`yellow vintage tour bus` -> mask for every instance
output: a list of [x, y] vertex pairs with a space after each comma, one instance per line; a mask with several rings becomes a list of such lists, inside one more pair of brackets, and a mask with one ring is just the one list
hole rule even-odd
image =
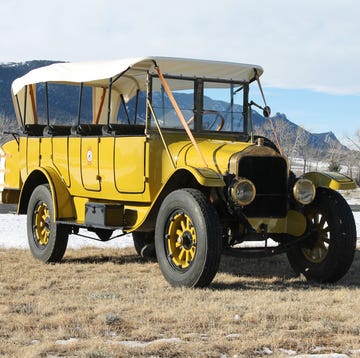
[[[293, 270], [310, 280], [320, 282], [335, 282], [346, 274], [353, 260], [356, 244], [356, 230], [352, 213], [347, 203], [337, 190], [355, 188], [355, 181], [343, 175], [327, 173], [307, 173], [299, 178], [291, 171], [278, 143], [254, 134], [252, 127], [252, 111], [255, 106], [262, 109], [265, 117], [270, 117], [270, 108], [250, 101], [253, 85], [261, 88], [260, 79], [263, 69], [256, 65], [180, 58], [147, 57], [103, 62], [73, 63], [58, 63], [33, 70], [12, 82], [13, 101], [20, 130], [2, 148], [5, 154], [5, 187], [2, 194], [3, 203], [18, 203], [18, 214], [27, 214], [27, 232], [30, 249], [34, 257], [44, 262], [59, 262], [65, 253], [69, 234], [77, 234], [80, 227], [95, 232], [100, 240], [114, 239], [114, 230], [121, 229], [124, 234], [132, 233], [136, 250], [142, 256], [156, 257], [165, 278], [174, 286], [201, 287], [209, 285], [216, 274], [222, 254], [257, 257], [286, 253]], [[59, 99], [56, 94], [59, 87], [78, 99], [73, 115], [54, 114], [52, 107]], [[260, 243], [255, 248], [244, 244], [250, 241]]]

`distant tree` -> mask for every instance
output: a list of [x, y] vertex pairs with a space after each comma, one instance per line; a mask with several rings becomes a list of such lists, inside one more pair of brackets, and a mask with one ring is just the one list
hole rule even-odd
[[6, 132], [15, 132], [18, 127], [17, 122], [16, 120], [11, 118], [4, 113], [0, 113], [0, 145], [7, 141], [11, 138], [11, 135], [3, 133]]
[[348, 175], [355, 179], [358, 185], [360, 185], [360, 128], [355, 134], [354, 139], [349, 137], [347, 137], [347, 138], [352, 145], [353, 149], [348, 157], [348, 165], [349, 169], [348, 171]]
[[294, 145], [294, 149], [298, 154], [299, 157], [303, 159], [303, 173], [305, 173], [308, 169], [308, 161], [310, 161], [312, 152], [312, 148], [309, 144], [310, 133], [303, 128], [304, 127], [299, 126], [297, 131], [296, 138]]
[[356, 141], [355, 146], [357, 150], [355, 151], [354, 152], [354, 160], [353, 162], [356, 166], [356, 173], [354, 173], [354, 177], [358, 185], [360, 186], [360, 128], [356, 133]]
[[338, 162], [332, 161], [331, 161], [328, 167], [328, 170], [331, 172], [340, 172], [341, 170], [341, 166]]

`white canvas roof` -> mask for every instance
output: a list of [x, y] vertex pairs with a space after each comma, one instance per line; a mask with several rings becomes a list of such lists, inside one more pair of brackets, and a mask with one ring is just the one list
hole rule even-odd
[[115, 82], [114, 87], [123, 87], [136, 88], [141, 90], [145, 89], [146, 79], [145, 73], [148, 71], [152, 72], [154, 67], [155, 62], [164, 74], [179, 75], [183, 76], [232, 80], [247, 82], [254, 79], [256, 70], [259, 76], [263, 73], [263, 69], [259, 66], [255, 65], [216, 61], [177, 58], [159, 57], [143, 57], [100, 62], [91, 62], [57, 63], [36, 69], [15, 80], [12, 85], [12, 92], [15, 96], [27, 85], [45, 82], [77, 84], [82, 83], [90, 86], [106, 88], [109, 82], [109, 78], [113, 78], [121, 75], [121, 81]]

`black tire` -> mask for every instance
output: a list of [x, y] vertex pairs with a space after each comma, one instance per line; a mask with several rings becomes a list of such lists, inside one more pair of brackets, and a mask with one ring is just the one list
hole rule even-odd
[[349, 206], [343, 197], [337, 192], [327, 188], [317, 188], [315, 200], [305, 208], [304, 212], [312, 228], [313, 232], [310, 239], [305, 246], [294, 248], [287, 253], [288, 259], [294, 271], [298, 274], [303, 274], [310, 281], [321, 283], [333, 283], [337, 281], [345, 275], [353, 262], [357, 242], [356, 228], [352, 212]]
[[154, 238], [154, 232], [140, 232], [136, 231], [132, 233], [134, 245], [135, 249], [139, 256], [143, 258], [152, 260], [156, 259], [155, 243]]
[[30, 249], [34, 257], [44, 262], [59, 262], [63, 257], [66, 250], [68, 239], [68, 232], [64, 226], [59, 224], [56, 224], [54, 220], [54, 211], [51, 192], [48, 185], [41, 185], [36, 187], [30, 198], [27, 211], [27, 232]]
[[209, 201], [201, 191], [194, 189], [181, 189], [171, 193], [166, 197], [161, 206], [157, 218], [155, 232], [155, 245], [157, 257], [163, 275], [172, 286], [197, 287], [205, 287], [210, 284], [217, 272], [222, 252], [221, 233], [218, 215], [214, 208], [211, 205]]

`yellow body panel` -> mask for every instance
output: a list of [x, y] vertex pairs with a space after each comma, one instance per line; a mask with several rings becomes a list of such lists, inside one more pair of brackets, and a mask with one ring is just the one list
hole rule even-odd
[[55, 168], [63, 179], [67, 186], [71, 186], [69, 171], [68, 159], [69, 153], [69, 137], [55, 137], [51, 138], [52, 148], [52, 162]]
[[267, 227], [267, 233], [287, 233], [293, 236], [297, 236], [298, 237], [304, 234], [306, 229], [306, 218], [302, 214], [294, 210], [290, 210], [285, 218], [250, 218], [249, 221], [253, 228], [260, 234], [264, 223]]
[[[229, 158], [235, 153], [240, 152], [253, 145], [252, 143], [236, 142], [229, 140], [221, 140], [197, 138], [197, 142], [200, 149], [206, 159], [207, 164], [209, 168], [222, 175], [228, 170]], [[183, 135], [184, 140], [183, 141], [179, 135], [167, 135], [166, 140], [170, 151], [175, 161], [177, 167], [182, 167], [189, 166], [197, 168], [203, 168], [204, 164], [198, 153], [190, 141]]]
[[20, 180], [19, 161], [19, 157], [18, 144], [15, 140], [11, 140], [2, 146], [4, 163], [4, 187], [12, 189], [19, 189], [21, 185]]
[[[80, 163], [81, 179], [82, 185], [86, 190], [95, 191], [101, 191], [101, 184], [99, 172], [99, 138], [90, 138], [84, 137], [79, 140], [81, 141], [80, 148]], [[71, 173], [71, 167], [70, 170]]]
[[145, 137], [120, 137], [115, 139], [114, 151], [114, 176], [116, 189], [120, 193], [136, 193], [140, 194], [145, 192], [145, 169], [146, 141]]
[[[25, 138], [26, 143], [25, 146], [26, 170], [26, 174], [30, 174], [29, 173], [40, 165], [40, 150], [41, 138], [36, 138], [29, 137]], [[23, 146], [23, 141], [21, 137], [20, 142], [20, 148], [24, 147]]]

